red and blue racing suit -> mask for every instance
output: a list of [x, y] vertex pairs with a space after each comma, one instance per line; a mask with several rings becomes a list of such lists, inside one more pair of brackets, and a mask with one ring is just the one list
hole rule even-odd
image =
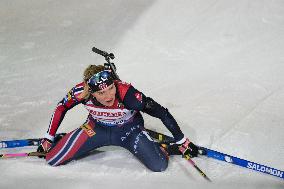
[[159, 144], [153, 141], [144, 128], [144, 121], [140, 111], [144, 112], [152, 116], [160, 119], [173, 135], [177, 142], [185, 137], [184, 136], [175, 120], [165, 107], [163, 107], [153, 100], [137, 90], [130, 84], [119, 81], [115, 81], [116, 91], [116, 98], [112, 107], [107, 107], [101, 104], [93, 97], [86, 99], [79, 98], [84, 89], [84, 83], [82, 82], [71, 89], [63, 100], [59, 102], [51, 119], [46, 138], [53, 140], [59, 126], [68, 110], [79, 104], [83, 104], [89, 112], [88, 118], [84, 124], [78, 128], [67, 134], [47, 153], [46, 160], [50, 165], [55, 166], [61, 165], [84, 156], [95, 149], [104, 146], [113, 145], [122, 147], [128, 150], [142, 162], [147, 167], [153, 171], [162, 171], [166, 169], [168, 164], [168, 159], [166, 153], [161, 149]]

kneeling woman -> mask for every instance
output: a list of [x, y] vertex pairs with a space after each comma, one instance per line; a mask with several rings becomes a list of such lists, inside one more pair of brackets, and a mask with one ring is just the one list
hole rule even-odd
[[[151, 98], [146, 96], [131, 85], [114, 79], [113, 74], [103, 66], [90, 65], [84, 72], [84, 81], [78, 84], [70, 90], [66, 96], [59, 102], [51, 119], [48, 130], [38, 149], [39, 152], [46, 152], [46, 159], [47, 163], [53, 166], [62, 165], [86, 155], [91, 151], [99, 147], [111, 145], [120, 146], [128, 150], [135, 156], [148, 168], [153, 171], [159, 172], [165, 170], [168, 164], [167, 152], [157, 143], [153, 141], [144, 128], [144, 121], [140, 111], [144, 112], [154, 117], [159, 118], [175, 138], [178, 144], [187, 147], [193, 156], [197, 156], [197, 147], [186, 138], [175, 120], [168, 110], [156, 102]], [[83, 104], [89, 112], [86, 122], [78, 128], [67, 134], [55, 144], [53, 145], [54, 137], [67, 111], [79, 104]]]

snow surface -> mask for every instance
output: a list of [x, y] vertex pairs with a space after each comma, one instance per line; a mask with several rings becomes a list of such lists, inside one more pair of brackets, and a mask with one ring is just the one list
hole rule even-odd
[[[1, 80], [0, 99], [0, 140], [42, 137], [46, 131], [51, 116], [57, 103], [71, 87], [82, 80], [82, 73], [87, 65], [104, 63], [103, 58], [91, 52], [93, 46], [116, 54], [115, 61], [120, 77], [167, 107], [175, 117], [186, 135], [197, 144], [245, 159], [284, 170], [284, 116], [284, 0], [171, 0], [107, 0], [103, 1], [95, 0], [78, 1], [74, 0], [44, 0], [0, 0], [0, 76]], [[35, 158], [14, 158], [0, 160], [0, 188], [127, 188], [219, 188], [284, 188], [283, 180], [267, 175], [203, 157], [193, 159], [213, 181], [212, 185], [208, 183], [181, 157], [171, 157], [167, 171], [160, 173], [153, 173], [148, 170], [128, 152], [119, 147], [105, 147], [87, 157], [56, 168], [47, 165], [43, 159]], [[69, 132], [84, 122], [87, 112], [79, 105], [68, 113], [58, 132]], [[146, 127], [170, 134], [160, 121], [145, 115]], [[2, 150], [0, 153], [30, 151], [35, 149], [29, 148]]]

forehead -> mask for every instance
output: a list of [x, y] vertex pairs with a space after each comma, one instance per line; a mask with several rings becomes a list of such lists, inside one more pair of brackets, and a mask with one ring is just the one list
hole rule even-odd
[[104, 92], [109, 90], [113, 87], [111, 86], [115, 86], [114, 83], [105, 88], [101, 90], [97, 91], [98, 92]]

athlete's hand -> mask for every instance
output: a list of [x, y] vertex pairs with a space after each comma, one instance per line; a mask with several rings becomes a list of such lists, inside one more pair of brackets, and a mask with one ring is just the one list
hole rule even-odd
[[[37, 150], [37, 152], [46, 153], [51, 149], [52, 145], [53, 142], [50, 140], [46, 138], [42, 139], [42, 140]], [[38, 157], [42, 158], [45, 156], [40, 156]]]
[[184, 155], [182, 156], [187, 156], [188, 154], [191, 158], [193, 157], [197, 157], [198, 153], [198, 147], [194, 144], [192, 142], [191, 143], [187, 137], [183, 143], [179, 145], [179, 151]]

